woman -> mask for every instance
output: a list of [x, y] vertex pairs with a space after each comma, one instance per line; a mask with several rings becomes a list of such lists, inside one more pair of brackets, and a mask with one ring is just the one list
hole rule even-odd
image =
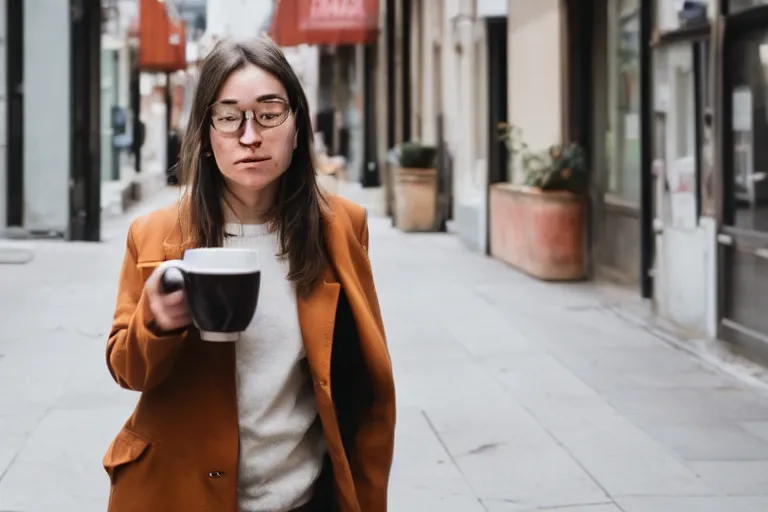
[[[133, 221], [120, 279], [117, 307], [107, 349], [108, 368], [120, 386], [141, 392], [137, 407], [108, 450], [103, 462], [111, 481], [110, 511], [229, 511], [252, 512], [315, 511], [374, 512], [387, 510], [387, 487], [393, 452], [395, 400], [391, 366], [367, 252], [368, 236], [365, 209], [337, 197], [324, 198], [316, 184], [310, 139], [312, 133], [306, 97], [298, 80], [281, 51], [269, 39], [248, 43], [220, 42], [203, 63], [179, 164], [185, 191], [181, 203]], [[211, 246], [258, 247], [263, 280], [256, 314], [247, 330], [236, 343], [202, 342], [188, 315], [182, 291], [162, 295], [156, 268], [164, 260], [180, 258], [186, 248]]]

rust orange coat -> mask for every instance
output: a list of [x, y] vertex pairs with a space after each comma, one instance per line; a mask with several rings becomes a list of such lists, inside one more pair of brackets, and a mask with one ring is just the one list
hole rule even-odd
[[[116, 311], [107, 349], [107, 366], [119, 386], [142, 392], [135, 410], [108, 449], [103, 462], [111, 481], [110, 512], [184, 511], [237, 512], [237, 476], [239, 443], [234, 344], [202, 342], [194, 327], [178, 334], [158, 336], [147, 327], [148, 305], [142, 287], [154, 268], [164, 260], [181, 258], [186, 247], [179, 224], [179, 205], [135, 219], [130, 229], [120, 279]], [[387, 510], [387, 489], [394, 444], [395, 396], [392, 369], [368, 256], [368, 232], [365, 209], [343, 199], [331, 197], [329, 212], [324, 215], [324, 236], [331, 265], [308, 299], [298, 299], [299, 319], [320, 416], [328, 446], [334, 505], [342, 512], [383, 512]], [[341, 364], [347, 351], [358, 354], [359, 364]], [[346, 412], [352, 403], [357, 404], [357, 412]], [[353, 373], [358, 366], [363, 373]]]

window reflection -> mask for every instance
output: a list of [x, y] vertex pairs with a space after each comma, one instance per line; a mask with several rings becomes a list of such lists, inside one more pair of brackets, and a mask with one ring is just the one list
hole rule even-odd
[[768, 232], [768, 166], [768, 103], [768, 32], [762, 30], [744, 34], [739, 40], [734, 42], [732, 53], [726, 64], [733, 81], [731, 126], [733, 138], [732, 170], [733, 178], [732, 196], [730, 202], [731, 209], [726, 222], [740, 228]]
[[699, 158], [699, 148], [697, 142], [697, 117], [700, 106], [696, 104], [697, 93], [696, 76], [696, 58], [700, 55], [697, 43], [686, 42], [658, 49], [654, 55], [655, 111], [656, 146], [654, 170], [657, 181], [656, 198], [657, 217], [667, 225], [685, 228], [694, 228], [697, 224], [697, 166]]
[[607, 160], [609, 164], [608, 192], [635, 204], [639, 203], [640, 193], [640, 77], [640, 35], [639, 0], [620, 0], [616, 2], [609, 2], [609, 9], [617, 9], [609, 15], [608, 61], [609, 65], [609, 116], [606, 134], [606, 144]]

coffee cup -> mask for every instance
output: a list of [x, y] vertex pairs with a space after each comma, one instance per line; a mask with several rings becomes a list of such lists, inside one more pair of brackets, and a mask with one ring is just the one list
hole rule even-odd
[[201, 339], [207, 341], [226, 342], [238, 340], [241, 332], [248, 327], [256, 311], [260, 286], [260, 271], [258, 251], [251, 249], [227, 248], [198, 248], [185, 250], [182, 260], [167, 260], [158, 267], [161, 277], [161, 288], [165, 294], [183, 288], [188, 309], [194, 325], [200, 330]]

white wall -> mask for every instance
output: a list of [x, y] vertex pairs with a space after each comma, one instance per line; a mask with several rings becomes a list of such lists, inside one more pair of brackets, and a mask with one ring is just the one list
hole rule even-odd
[[508, 13], [508, 7], [507, 0], [477, 0], [477, 17], [506, 17]]
[[562, 118], [564, 110], [562, 91], [564, 77], [562, 71], [562, 40], [560, 0], [542, 0], [530, 1], [510, 0], [508, 21], [508, 66], [509, 108], [508, 117], [510, 124], [521, 127], [523, 137], [532, 150], [546, 149], [550, 145], [562, 142]]
[[24, 33], [24, 152], [24, 228], [31, 231], [46, 231], [67, 232], [69, 221], [70, 138], [70, 38], [69, 29], [70, 15], [68, 2], [51, 2], [47, 0], [25, 0]]
[[662, 234], [657, 237], [657, 251], [658, 255], [655, 297], [655, 306], [657, 314], [689, 329], [712, 337], [716, 336], [716, 317], [717, 279], [716, 224], [714, 219], [702, 217], [697, 228], [689, 229], [682, 229], [666, 226]]
[[[442, 66], [434, 59], [444, 45], [440, 39], [444, 24], [442, 4], [445, 0], [421, 0], [414, 3], [415, 8], [420, 10], [411, 17], [414, 21], [412, 48], [416, 51], [421, 50], [421, 57], [412, 59], [413, 104], [414, 123], [419, 122], [420, 130], [413, 129], [413, 134], [421, 132], [421, 141], [426, 144], [437, 144], [437, 133], [436, 120], [442, 95], [441, 90], [445, 85], [440, 77], [436, 76]], [[436, 45], [441, 49], [436, 51]]]
[[207, 19], [206, 30], [206, 36], [215, 35], [222, 37], [249, 38], [258, 36], [265, 21], [272, 11], [272, 0], [208, 0], [206, 10]]

